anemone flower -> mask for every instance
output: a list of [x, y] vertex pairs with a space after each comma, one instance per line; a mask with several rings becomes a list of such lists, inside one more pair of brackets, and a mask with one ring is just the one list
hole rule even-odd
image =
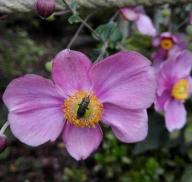
[[152, 57], [153, 61], [153, 64], [155, 68], [159, 68], [160, 64], [166, 60], [167, 60], [169, 56], [183, 50], [187, 48], [187, 44], [186, 42], [183, 34], [173, 34], [169, 32], [164, 32], [159, 36], [153, 39], [153, 45], [157, 50], [153, 53]]
[[146, 136], [148, 126], [147, 121], [148, 119], [146, 109], [153, 103], [155, 96], [155, 78], [152, 66], [150, 66], [150, 61], [138, 53], [134, 52], [121, 52], [108, 57], [94, 65], [83, 53], [66, 49], [57, 54], [53, 61], [52, 76], [52, 80], [47, 79], [37, 75], [30, 74], [13, 80], [8, 86], [3, 96], [3, 100], [9, 111], [8, 120], [13, 134], [22, 142], [31, 146], [38, 146], [49, 141], [54, 141], [61, 135], [68, 153], [77, 160], [81, 160], [87, 158], [93, 151], [97, 149], [102, 140], [102, 131], [99, 124], [103, 123], [111, 127], [117, 138], [123, 142], [127, 143], [131, 143], [143, 140]]
[[170, 132], [176, 129], [180, 129], [185, 125], [186, 121], [186, 111], [184, 105], [184, 103], [188, 98], [192, 91], [192, 83], [190, 75], [190, 73], [192, 66], [192, 54], [187, 51], [181, 51], [181, 52], [171, 56], [168, 61], [164, 62], [160, 67], [159, 71], [157, 75], [157, 89], [155, 103], [155, 109], [160, 112], [164, 112], [165, 116], [165, 119], [166, 127]]
[[138, 6], [136, 7], [125, 7], [120, 9], [120, 12], [126, 20], [130, 21], [135, 22], [136, 25], [139, 32], [142, 34], [150, 36], [156, 36], [156, 30], [149, 16], [146, 15], [144, 10], [142, 6]]

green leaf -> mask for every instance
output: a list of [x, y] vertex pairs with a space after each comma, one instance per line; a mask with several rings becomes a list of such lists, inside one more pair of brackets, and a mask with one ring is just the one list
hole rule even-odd
[[79, 23], [81, 20], [78, 14], [74, 14], [68, 18], [68, 21], [70, 24]]
[[186, 28], [186, 31], [189, 36], [192, 36], [192, 25], [188, 25]]
[[186, 143], [192, 143], [192, 116], [190, 115], [191, 116], [187, 119], [189, 120], [187, 123], [186, 130], [185, 128], [184, 138]]
[[[116, 43], [122, 40], [123, 37], [121, 33], [118, 29], [117, 24], [113, 22], [112, 22], [105, 24], [101, 25], [98, 27], [97, 27], [95, 31], [100, 37], [103, 42], [107, 41], [107, 40], [112, 43]], [[96, 35], [94, 34], [96, 33], [93, 33], [93, 37], [97, 40], [98, 39]]]
[[159, 147], [160, 145], [164, 140], [167, 141], [168, 135], [167, 131], [165, 130], [164, 121], [161, 120], [163, 119], [159, 114], [153, 113], [155, 114], [151, 114], [149, 120], [149, 130], [147, 138], [144, 141], [137, 144], [136, 145], [133, 151], [134, 154], [138, 154], [143, 153], [147, 151], [155, 149]]
[[79, 5], [76, 0], [72, 0], [69, 5], [74, 12], [76, 12], [79, 7]]
[[147, 36], [142, 35], [137, 33], [133, 33], [133, 35], [132, 36], [127, 38], [128, 39], [124, 39], [122, 43], [123, 47], [127, 48], [129, 50], [137, 51], [144, 54], [146, 56], [150, 57], [151, 55], [152, 49], [151, 38]]
[[184, 172], [181, 178], [181, 182], [188, 182], [192, 181], [192, 166], [188, 166], [184, 171]]

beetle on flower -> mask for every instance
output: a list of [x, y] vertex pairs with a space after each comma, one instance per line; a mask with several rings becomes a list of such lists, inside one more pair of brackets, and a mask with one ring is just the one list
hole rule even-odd
[[190, 52], [186, 51], [182, 51], [174, 55], [173, 55], [165, 62], [161, 65], [159, 71], [157, 75], [157, 90], [155, 104], [155, 109], [160, 112], [164, 112], [165, 116], [165, 119], [166, 127], [170, 132], [176, 129], [180, 129], [185, 125], [186, 121], [186, 111], [184, 107], [184, 103], [192, 92], [192, 80], [190, 76], [190, 72], [192, 67], [192, 55]]
[[23, 143], [33, 146], [38, 146], [49, 141], [55, 141], [61, 134], [68, 153], [77, 160], [86, 159], [93, 151], [97, 149], [102, 140], [102, 131], [99, 123], [103, 123], [111, 127], [117, 138], [123, 142], [127, 143], [131, 143], [143, 140], [146, 137], [148, 128], [147, 120], [148, 120], [146, 109], [153, 103], [155, 95], [155, 77], [150, 61], [137, 52], [120, 52], [106, 58], [94, 65], [83, 53], [66, 49], [57, 54], [53, 61], [52, 76], [53, 81], [36, 75], [26, 75], [12, 81], [8, 86], [3, 96], [4, 103], [8, 107], [9, 111], [8, 121], [13, 134]]

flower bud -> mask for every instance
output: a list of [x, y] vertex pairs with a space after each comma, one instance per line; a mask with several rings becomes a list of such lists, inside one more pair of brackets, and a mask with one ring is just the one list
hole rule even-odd
[[35, 8], [37, 12], [41, 17], [46, 18], [48, 17], [54, 12], [55, 8], [55, 0], [36, 0], [35, 7]]
[[4, 134], [0, 134], [0, 152], [2, 152], [7, 146], [7, 138]]

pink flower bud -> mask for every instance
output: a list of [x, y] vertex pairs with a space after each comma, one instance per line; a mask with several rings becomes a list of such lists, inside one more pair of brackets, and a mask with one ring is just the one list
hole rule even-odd
[[7, 137], [5, 135], [1, 134], [0, 135], [0, 152], [2, 152], [7, 146]]
[[43, 17], [46, 18], [48, 17], [54, 12], [55, 8], [55, 0], [37, 0], [35, 4], [35, 8], [38, 14]]

